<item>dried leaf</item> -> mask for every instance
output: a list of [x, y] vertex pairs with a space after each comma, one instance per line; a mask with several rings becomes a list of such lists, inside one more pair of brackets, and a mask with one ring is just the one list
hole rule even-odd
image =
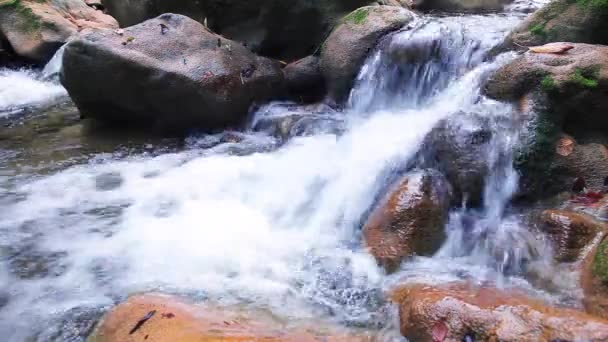
[[563, 54], [570, 50], [574, 48], [574, 46], [567, 43], [558, 42], [554, 43], [551, 43], [540, 46], [529, 47], [529, 51], [535, 53], [558, 54]]
[[568, 156], [573, 152], [575, 144], [574, 140], [568, 137], [564, 137], [559, 140], [556, 149], [557, 154], [561, 155], [562, 156]]
[[448, 332], [448, 328], [445, 323], [441, 322], [437, 322], [432, 329], [432, 338], [433, 342], [443, 342], [447, 336]]

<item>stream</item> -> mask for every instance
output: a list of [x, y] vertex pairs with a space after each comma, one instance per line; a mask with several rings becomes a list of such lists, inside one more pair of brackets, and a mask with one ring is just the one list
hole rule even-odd
[[[491, 72], [515, 56], [509, 52], [491, 59], [487, 55], [525, 15], [517, 5], [503, 13], [476, 15], [445, 14], [421, 15], [408, 27], [383, 39], [362, 68], [345, 109], [338, 112], [322, 104], [305, 106], [281, 102], [266, 104], [254, 112], [246, 131], [204, 135], [195, 133], [183, 139], [148, 137], [105, 131], [90, 134], [50, 71], [0, 69], [0, 121], [5, 127], [0, 136], [0, 333], [8, 341], [83, 341], [104, 311], [134, 292], [157, 291], [180, 294], [220, 305], [267, 313], [287, 324], [310, 322], [372, 332], [379, 341], [400, 341], [395, 310], [383, 294], [397, 284], [410, 282], [435, 284], [464, 279], [522, 289], [549, 302], [578, 305], [574, 277], [565, 272], [548, 287], [535, 280], [556, 274], [546, 242], [528, 226], [521, 209], [509, 205], [519, 181], [511, 159], [521, 129], [511, 106], [482, 97], [479, 87]], [[483, 126], [491, 132], [489, 146], [477, 158], [488, 164], [482, 204], [453, 208], [446, 228], [448, 238], [436, 256], [408, 259], [396, 273], [387, 276], [361, 244], [361, 225], [388, 185], [416, 163], [425, 138], [444, 119], [465, 134]], [[25, 129], [29, 122], [63, 114], [56, 130]], [[277, 134], [270, 123], [289, 118], [297, 120], [287, 133]]]

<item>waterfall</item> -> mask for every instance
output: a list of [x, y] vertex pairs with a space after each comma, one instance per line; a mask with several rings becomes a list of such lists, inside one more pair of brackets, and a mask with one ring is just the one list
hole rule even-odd
[[45, 107], [67, 98], [67, 93], [63, 87], [59, 84], [58, 75], [61, 68], [61, 62], [64, 47], [61, 47], [49, 62], [41, 71], [30, 69], [12, 70], [4, 68], [0, 68], [0, 118], [13, 114], [19, 113], [28, 108], [35, 107]]
[[[11, 298], [0, 310], [0, 335], [13, 342], [33, 336], [54, 336], [57, 330], [70, 331], [65, 322], [85, 320], [92, 312], [120, 300], [130, 293], [153, 290], [191, 295], [220, 304], [259, 308], [291, 322], [321, 320], [352, 327], [378, 328], [389, 320], [382, 292], [391, 280], [435, 283], [454, 280], [524, 282], [519, 276], [535, 255], [529, 241], [534, 238], [509, 210], [509, 202], [517, 187], [517, 174], [512, 166], [512, 151], [519, 128], [511, 122], [512, 106], [485, 99], [480, 90], [487, 75], [514, 56], [507, 54], [486, 62], [487, 53], [522, 19], [516, 15], [422, 16], [410, 27], [385, 38], [363, 67], [343, 113], [291, 104], [271, 104], [254, 114], [254, 127], [269, 115], [303, 115], [341, 124], [337, 130], [311, 124], [305, 134], [295, 134], [281, 144], [263, 131], [241, 132], [238, 140], [223, 141], [221, 136], [189, 137], [183, 150], [157, 153], [98, 155], [88, 162], [53, 173], [11, 180], [0, 184], [7, 192], [0, 218], [1, 246], [10, 252], [0, 262], [0, 282]], [[360, 235], [361, 223], [396, 173], [413, 166], [428, 134], [441, 122], [465, 120], [472, 115], [484, 119], [492, 133], [482, 157], [488, 165], [482, 205], [455, 208], [450, 215], [445, 245], [435, 256], [407, 261], [395, 275], [388, 278], [362, 246]], [[64, 94], [58, 84], [40, 81], [40, 74], [23, 71], [1, 71], [0, 76], [0, 99], [9, 99], [2, 91], [4, 77], [30, 75], [36, 82]], [[33, 274], [17, 274], [14, 269], [25, 262], [41, 265]], [[56, 75], [61, 57], [56, 57], [43, 74]], [[20, 101], [0, 108], [18, 108]]]

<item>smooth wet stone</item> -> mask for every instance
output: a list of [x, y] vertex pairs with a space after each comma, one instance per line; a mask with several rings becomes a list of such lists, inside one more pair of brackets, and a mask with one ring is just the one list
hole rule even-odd
[[245, 312], [230, 312], [207, 306], [193, 304], [177, 297], [159, 294], [145, 294], [130, 297], [127, 301], [113, 308], [100, 322], [88, 341], [93, 342], [152, 342], [169, 341], [192, 342], [228, 342], [232, 341], [271, 342], [322, 342], [372, 341], [370, 336], [353, 336], [338, 333], [334, 335], [322, 334], [318, 335], [303, 329], [297, 330], [289, 330], [271, 323], [258, 316], [254, 319]]
[[[452, 283], [439, 286], [433, 286], [421, 284], [407, 285], [396, 290], [392, 297], [399, 307], [401, 333], [411, 341], [432, 341], [459, 342], [468, 336], [474, 336], [475, 341], [501, 341], [505, 342], [534, 341], [608, 341], [608, 321], [579, 311], [551, 306], [513, 290], [502, 290], [491, 287], [479, 287], [464, 283]], [[444, 338], [436, 339], [439, 332]]]
[[563, 262], [573, 262], [583, 255], [585, 250], [599, 234], [608, 230], [608, 225], [587, 214], [563, 210], [547, 210], [542, 213], [542, 220], [544, 224], [542, 229], [548, 236], [552, 243], [556, 260]]
[[403, 8], [392, 6], [368, 6], [357, 9], [344, 17], [331, 33], [322, 46], [320, 58], [320, 69], [326, 81], [330, 98], [338, 102], [345, 100], [361, 67], [367, 57], [374, 49], [380, 38], [391, 32], [398, 30], [414, 19], [413, 13]]
[[451, 187], [443, 175], [435, 170], [430, 169], [414, 171], [403, 176], [389, 191], [370, 215], [363, 228], [363, 235], [365, 245], [378, 262], [389, 271], [395, 271], [404, 258], [419, 255], [429, 256], [438, 250], [445, 238], [444, 226], [447, 219], [451, 196]]
[[191, 18], [177, 14], [165, 13], [158, 17], [124, 29], [120, 34], [115, 31], [92, 32], [75, 39], [65, 46], [61, 82], [83, 115], [120, 126], [129, 123], [144, 130], [186, 132], [196, 128], [207, 130], [223, 129], [243, 123], [251, 106], [284, 95], [284, 77], [278, 62], [254, 54], [240, 43], [226, 39]]
[[598, 239], [596, 239], [593, 248], [587, 251], [586, 258], [581, 262], [580, 279], [580, 283], [584, 293], [583, 304], [586, 311], [592, 314], [608, 319], [608, 239], [605, 238], [606, 232]]

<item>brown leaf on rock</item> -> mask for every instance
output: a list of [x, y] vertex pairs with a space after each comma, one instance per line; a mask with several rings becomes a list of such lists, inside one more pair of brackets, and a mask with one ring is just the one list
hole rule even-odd
[[529, 47], [529, 51], [535, 53], [558, 54], [563, 54], [570, 50], [574, 48], [574, 46], [567, 43], [558, 42], [554, 43], [551, 43], [540, 46]]
[[575, 143], [573, 139], [569, 137], [564, 137], [559, 140], [556, 147], [556, 153], [562, 156], [568, 156], [572, 153], [574, 149]]

